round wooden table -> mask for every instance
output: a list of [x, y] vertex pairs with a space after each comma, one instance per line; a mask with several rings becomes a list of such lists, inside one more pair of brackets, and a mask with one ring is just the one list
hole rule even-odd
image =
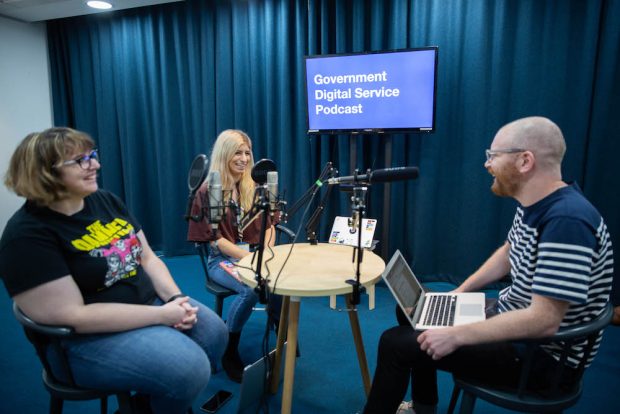
[[[275, 257], [269, 261], [271, 255], [268, 249], [264, 252], [261, 274], [263, 278], [269, 275], [268, 285], [270, 292], [284, 296], [276, 348], [276, 359], [274, 364], [271, 389], [274, 394], [277, 390], [281, 360], [281, 352], [285, 339], [288, 341], [284, 374], [284, 384], [282, 400], [282, 413], [287, 414], [291, 412], [300, 305], [301, 297], [331, 296], [341, 294], [346, 294], [349, 319], [356, 347], [365, 393], [370, 391], [370, 377], [357, 314], [355, 307], [351, 302], [352, 285], [346, 281], [355, 279], [356, 265], [352, 247], [339, 245], [320, 243], [316, 245], [301, 243], [293, 246], [292, 252], [290, 244], [272, 247]], [[360, 283], [366, 287], [372, 286], [379, 280], [386, 264], [380, 257], [368, 250], [364, 250], [360, 270]], [[250, 255], [239, 261], [237, 269], [244, 282], [251, 286], [256, 286], [255, 272], [249, 269], [256, 269], [256, 263], [252, 263], [254, 256]]]

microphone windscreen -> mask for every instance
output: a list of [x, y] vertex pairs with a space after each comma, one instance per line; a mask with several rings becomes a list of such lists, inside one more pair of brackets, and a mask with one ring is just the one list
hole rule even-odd
[[267, 180], [267, 173], [271, 171], [276, 171], [276, 165], [272, 160], [268, 159], [262, 159], [257, 162], [252, 169], [251, 174], [253, 181], [260, 185], [266, 184]]
[[418, 178], [419, 172], [418, 167], [396, 167], [394, 168], [389, 168], [385, 169], [377, 170], [372, 173], [372, 177], [370, 181], [373, 183], [384, 182], [388, 182], [406, 180], [414, 179]]
[[207, 174], [208, 158], [203, 154], [199, 154], [192, 162], [188, 176], [188, 184], [189, 190], [193, 193], [198, 189], [204, 180]]

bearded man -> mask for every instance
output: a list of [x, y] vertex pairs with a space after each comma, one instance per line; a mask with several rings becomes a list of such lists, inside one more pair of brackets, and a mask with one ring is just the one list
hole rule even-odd
[[[549, 119], [541, 117], [527, 117], [507, 124], [498, 131], [486, 153], [485, 167], [493, 177], [492, 191], [498, 196], [515, 198], [519, 203], [506, 242], [494, 252], [486, 262], [457, 288], [456, 292], [476, 291], [510, 274], [511, 284], [500, 292], [495, 307], [483, 322], [418, 332], [399, 314], [400, 325], [384, 332], [379, 343], [377, 367], [364, 413], [435, 413], [438, 402], [436, 375], [438, 369], [496, 385], [516, 386], [521, 368], [520, 350], [511, 340], [552, 336], [559, 329], [581, 324], [599, 316], [609, 299], [613, 270], [613, 255], [610, 237], [602, 217], [583, 195], [576, 184], [567, 184], [562, 180], [561, 165], [566, 148], [561, 129]], [[541, 346], [536, 354], [531, 377], [536, 379], [529, 387], [543, 392], [558, 361], [556, 350]], [[575, 380], [570, 363], [563, 385], [570, 386]], [[406, 393], [411, 378], [412, 402], [401, 402]]]

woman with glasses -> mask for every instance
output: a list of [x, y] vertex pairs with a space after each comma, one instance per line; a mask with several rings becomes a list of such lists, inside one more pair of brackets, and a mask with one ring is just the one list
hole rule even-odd
[[[43, 324], [72, 326], [80, 335], [66, 340], [64, 344], [74, 379], [78, 385], [88, 388], [119, 391], [128, 390], [147, 395], [153, 413], [184, 413], [208, 383], [212, 364], [220, 359], [226, 346], [226, 326], [220, 318], [204, 305], [182, 294], [165, 265], [152, 251], [139, 223], [117, 196], [98, 188], [97, 175], [100, 165], [93, 141], [87, 134], [68, 128], [53, 128], [26, 136], [12, 156], [5, 180], [6, 186], [27, 201], [9, 221], [0, 240], [0, 273], [9, 294], [22, 311], [35, 321]], [[51, 370], [60, 376], [61, 368], [53, 365]]]
[[[209, 218], [197, 222], [190, 219], [188, 236], [188, 240], [195, 242], [209, 242], [208, 272], [212, 280], [238, 293], [229, 307], [226, 321], [229, 332], [229, 340], [227, 349], [222, 360], [222, 366], [231, 380], [241, 383], [244, 366], [239, 354], [238, 347], [242, 328], [249, 318], [258, 298], [253, 289], [236, 278], [227, 271], [228, 265], [250, 254], [249, 246], [258, 243], [261, 229], [261, 219], [256, 219], [245, 226], [241, 219], [254, 205], [256, 184], [251, 177], [251, 171], [254, 164], [252, 152], [252, 142], [244, 131], [228, 129], [220, 133], [215, 142], [210, 159], [210, 174], [216, 172], [220, 174], [226, 207], [221, 221], [216, 230], [209, 222]], [[198, 191], [192, 210], [192, 215], [199, 215], [206, 205], [208, 197], [208, 180], [205, 181]], [[272, 295], [268, 311], [277, 319], [279, 310], [279, 297]], [[272, 246], [275, 240], [275, 231], [269, 219], [264, 242]]]

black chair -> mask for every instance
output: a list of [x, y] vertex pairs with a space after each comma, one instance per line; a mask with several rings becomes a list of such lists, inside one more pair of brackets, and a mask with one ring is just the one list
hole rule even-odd
[[[43, 366], [42, 373], [43, 383], [50, 395], [50, 414], [61, 414], [64, 400], [75, 401], [81, 401], [99, 399], [102, 414], [107, 414], [107, 401], [109, 396], [116, 395], [119, 407], [119, 414], [129, 414], [133, 413], [130, 391], [106, 391], [82, 388], [75, 384], [67, 358], [61, 343], [62, 339], [76, 335], [73, 327], [45, 325], [35, 322], [23, 313], [15, 303], [13, 303], [13, 311], [16, 318], [23, 328], [27, 338], [34, 346], [37, 354]], [[68, 377], [66, 381], [62, 381], [55, 377], [51, 369], [47, 356], [47, 351], [50, 346], [58, 355], [64, 371]]]
[[[208, 243], [195, 243], [195, 246], [199, 255], [205, 276], [205, 286], [206, 290], [215, 296], [215, 312], [222, 318], [224, 298], [236, 294], [236, 292], [225, 287], [213, 281], [210, 277], [207, 265], [207, 259], [209, 255], [209, 247]], [[276, 233], [277, 241], [279, 244], [282, 235], [286, 235], [290, 243], [295, 237], [295, 232], [280, 224], [276, 226]]]
[[195, 246], [199, 255], [205, 276], [205, 286], [206, 290], [215, 296], [215, 311], [221, 318], [223, 311], [223, 302], [226, 297], [236, 294], [236, 292], [221, 285], [213, 281], [210, 277], [206, 261], [209, 255], [209, 248], [208, 243], [195, 243]]
[[[455, 385], [449, 407], [448, 413], [452, 414], [454, 410], [461, 391], [463, 391], [460, 409], [460, 414], [468, 414], [473, 412], [476, 399], [480, 398], [492, 404], [511, 410], [526, 412], [542, 412], [559, 413], [576, 404], [582, 394], [582, 379], [586, 363], [590, 356], [598, 335], [611, 321], [613, 314], [613, 307], [609, 301], [598, 317], [584, 325], [559, 330], [553, 337], [520, 341], [526, 348], [519, 380], [518, 387], [513, 389], [500, 388], [470, 380], [453, 375]], [[526, 388], [532, 366], [534, 352], [540, 344], [554, 344], [561, 348], [560, 363], [552, 378], [549, 395], [542, 395]], [[571, 344], [578, 343], [586, 340], [583, 354], [579, 360], [576, 385], [570, 389], [563, 389], [560, 385], [563, 374], [565, 363], [568, 357]]]

